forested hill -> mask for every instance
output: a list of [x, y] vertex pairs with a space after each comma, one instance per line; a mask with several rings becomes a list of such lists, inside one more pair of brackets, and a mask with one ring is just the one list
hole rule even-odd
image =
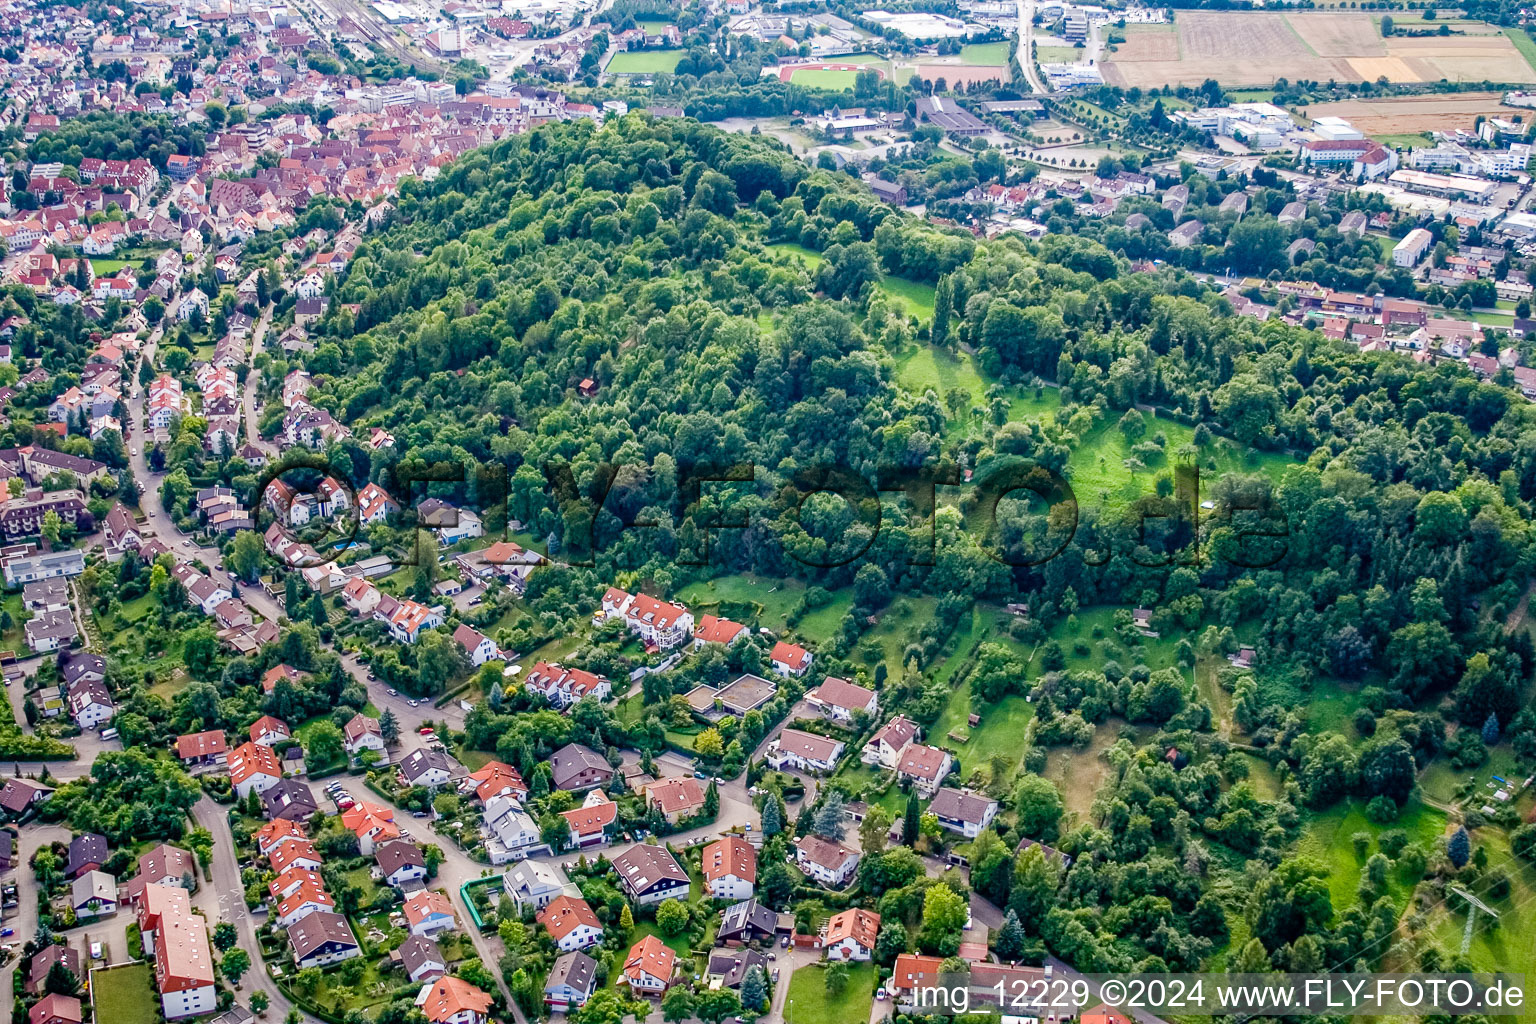
[[[404, 186], [390, 225], [366, 238], [342, 284], [309, 363], [343, 421], [392, 430], [399, 444], [379, 454], [348, 442], [359, 475], [383, 480], [400, 459], [505, 465], [511, 515], [559, 552], [585, 534], [592, 505], [551, 491], [543, 468], [567, 463], [584, 494], [602, 490], [599, 462], [621, 466], [598, 516], [595, 571], [539, 574], [532, 596], [589, 608], [610, 581], [641, 582], [664, 594], [693, 579], [741, 569], [856, 588], [842, 643], [851, 644], [892, 592], [942, 594], [936, 635], [975, 599], [1025, 602], [1046, 626], [1080, 606], [1154, 604], [1189, 629], [1256, 620], [1264, 655], [1353, 680], [1380, 671], [1392, 708], [1453, 691], [1462, 721], [1513, 720], [1532, 656], [1524, 636], [1506, 639], [1501, 618], [1523, 592], [1531, 558], [1529, 502], [1536, 497], [1536, 411], [1515, 394], [1455, 367], [1345, 350], [1306, 330], [1234, 317], [1224, 301], [1180, 272], [1139, 273], [1098, 244], [1069, 237], [977, 241], [890, 210], [848, 177], [810, 170], [769, 142], [687, 122], [631, 117], [545, 126], [464, 157], [430, 183]], [[842, 500], [822, 494], [799, 505], [789, 479], [807, 466], [843, 466], [862, 476], [946, 463], [982, 479], [1025, 460], [1072, 477], [1095, 458], [1084, 446], [1107, 426], [1134, 444], [1125, 469], [1145, 484], [1146, 499], [1104, 510], [1086, 493], [1076, 531], [1058, 556], [1044, 559], [1067, 535], [1036, 506], [1004, 500], [995, 528], [974, 495], [941, 519], [931, 559], [927, 530], [905, 529], [901, 504], [888, 495], [879, 535]], [[981, 394], [942, 394], [898, 386], [898, 364], [931, 343], [974, 352], [984, 378]], [[1197, 559], [1190, 519], [1140, 517], [1176, 512], [1175, 465], [1207, 469]], [[755, 486], [708, 485], [702, 505], [685, 507], [679, 473], [751, 461]], [[1267, 741], [1291, 742], [1284, 703], [1239, 692], [1244, 726]], [[899, 315], [888, 280], [938, 286], [933, 324]], [[463, 484], [435, 484], [433, 493], [479, 506], [496, 504], [494, 477], [470, 469]], [[751, 512], [748, 528], [711, 530], [707, 565], [687, 565], [723, 502]], [[1138, 404], [1195, 427], [1191, 441], [1174, 444]], [[1066, 711], [1088, 700], [1080, 688], [1061, 698]], [[1273, 548], [1243, 530], [1284, 534]], [[598, 382], [596, 398], [576, 395], [583, 378]], [[1401, 775], [1382, 792], [1404, 795]]]

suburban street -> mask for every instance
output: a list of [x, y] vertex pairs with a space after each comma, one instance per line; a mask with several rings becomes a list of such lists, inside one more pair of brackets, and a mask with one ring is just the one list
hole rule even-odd
[[[248, 1002], [252, 990], [266, 991], [269, 1001], [268, 1014], [276, 1018], [284, 1018], [294, 1007], [278, 988], [267, 973], [256, 936], [255, 922], [245, 903], [240, 867], [235, 856], [233, 838], [228, 826], [227, 809], [205, 796], [193, 807], [194, 820], [214, 836], [211, 884], [205, 877], [201, 882], [196, 902], [210, 922], [228, 921], [234, 924], [239, 935], [239, 945], [251, 958], [252, 969], [242, 978], [242, 1001]], [[300, 1011], [306, 1020], [313, 1019]]]

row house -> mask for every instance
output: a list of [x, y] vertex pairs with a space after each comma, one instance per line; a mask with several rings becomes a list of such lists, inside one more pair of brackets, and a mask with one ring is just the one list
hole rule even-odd
[[598, 623], [613, 618], [622, 619], [629, 631], [640, 637], [648, 648], [655, 650], [666, 650], [677, 646], [687, 640], [692, 633], [694, 621], [691, 612], [684, 606], [665, 602], [645, 594], [632, 595], [617, 588], [611, 588], [604, 594], [597, 618]]
[[579, 669], [567, 669], [559, 665], [541, 661], [535, 664], [524, 679], [524, 685], [528, 691], [539, 695], [558, 708], [568, 708], [581, 699], [590, 697], [599, 700], [605, 700], [611, 695], [611, 684], [604, 677]]

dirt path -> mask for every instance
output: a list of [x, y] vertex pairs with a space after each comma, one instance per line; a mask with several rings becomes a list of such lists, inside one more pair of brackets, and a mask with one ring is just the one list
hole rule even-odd
[[1523, 624], [1528, 613], [1529, 605], [1532, 594], [1536, 589], [1536, 581], [1532, 581], [1523, 594], [1515, 607], [1506, 618], [1505, 626], [1506, 632], [1513, 632]]

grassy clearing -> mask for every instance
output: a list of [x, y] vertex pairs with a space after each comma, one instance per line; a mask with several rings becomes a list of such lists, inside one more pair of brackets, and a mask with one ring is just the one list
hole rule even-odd
[[[1409, 841], [1429, 849], [1445, 831], [1447, 818], [1444, 813], [1415, 799], [1408, 804], [1396, 822], [1384, 825], [1374, 823], [1365, 815], [1365, 802], [1354, 800], [1342, 802], [1311, 818], [1298, 845], [1298, 852], [1318, 859], [1329, 868], [1328, 884], [1334, 909], [1340, 911], [1354, 905], [1358, 897], [1357, 892], [1365, 863], [1373, 853], [1378, 852], [1377, 841], [1382, 832], [1396, 828], [1407, 833]], [[1408, 879], [1395, 870], [1388, 875], [1388, 893], [1401, 908], [1406, 905], [1416, 879]], [[1366, 833], [1372, 838], [1363, 854], [1356, 854], [1352, 837], [1357, 833]]]
[[785, 1012], [787, 1024], [794, 1024], [796, 1017], [804, 1024], [866, 1024], [870, 1014], [875, 983], [875, 969], [872, 963], [851, 964], [847, 985], [836, 997], [828, 992], [824, 980], [825, 968], [820, 964], [796, 970], [791, 978]]
[[1000, 41], [998, 42], [970, 44], [963, 46], [961, 50], [961, 59], [964, 64], [978, 66], [999, 66], [1007, 63], [1009, 54], [1009, 43]]
[[1445, 757], [1437, 757], [1420, 775], [1420, 786], [1428, 798], [1444, 803], [1453, 803], [1463, 799], [1474, 809], [1485, 803], [1493, 803], [1492, 796], [1498, 786], [1493, 781], [1494, 775], [1517, 784], [1530, 772], [1521, 769], [1510, 745], [1506, 743], [1497, 745], [1490, 749], [1488, 760], [1473, 770], [1454, 769]]
[[124, 259], [98, 258], [92, 258], [91, 262], [93, 270], [96, 276], [110, 276], [115, 274], [124, 267], [129, 265], [129, 261]]
[[[882, 275], [878, 287], [889, 297], [897, 301], [905, 313], [915, 316], [921, 321], [931, 322], [934, 314], [935, 294], [934, 286], [891, 275]], [[786, 253], [800, 257], [813, 275], [824, 259], [820, 253], [794, 243], [778, 243], [764, 247], [771, 253]], [[838, 74], [852, 74], [847, 72], [834, 72]]]
[[1091, 743], [1082, 751], [1071, 747], [1053, 747], [1048, 751], [1045, 771], [1041, 774], [1055, 784], [1062, 797], [1065, 809], [1077, 822], [1089, 819], [1094, 801], [1098, 794], [1111, 767], [1102, 756], [1119, 738], [1121, 719], [1110, 719], [1096, 729]]
[[665, 49], [648, 51], [622, 52], [616, 54], [604, 70], [611, 74], [640, 74], [673, 73], [686, 51], [679, 49]]
[[152, 968], [147, 962], [128, 966], [96, 971], [91, 978], [91, 993], [97, 1021], [110, 1021], [114, 1024], [156, 1024], [160, 1016], [154, 993]]
[[1079, 63], [1085, 51], [1076, 47], [1064, 47], [1035, 45], [1036, 60], [1041, 63]]
[[798, 630], [801, 635], [819, 643], [829, 641], [836, 631], [852, 606], [853, 596], [851, 587], [833, 592], [833, 599], [827, 604], [806, 614], [801, 618]]
[[786, 628], [788, 615], [804, 595], [807, 586], [799, 581], [762, 578], [746, 574], [736, 574], [690, 584], [677, 591], [676, 599], [695, 611], [696, 617], [701, 611], [733, 618], [732, 609], [721, 610], [724, 605], [750, 605], [759, 609], [757, 616], [743, 624], [763, 626], [778, 631]]
[[1435, 144], [1427, 135], [1415, 133], [1391, 134], [1375, 136], [1375, 140], [1385, 146], [1397, 149], [1408, 149], [1416, 147], [1431, 147]]
[[903, 306], [905, 312], [916, 317], [919, 321], [931, 323], [934, 315], [935, 301], [935, 290], [934, 286], [889, 275], [883, 275], [878, 287], [891, 298], [899, 301]]

